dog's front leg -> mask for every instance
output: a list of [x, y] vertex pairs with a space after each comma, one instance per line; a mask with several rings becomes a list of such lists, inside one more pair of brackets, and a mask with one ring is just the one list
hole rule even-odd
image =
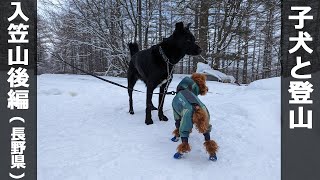
[[169, 82], [165, 83], [166, 84], [161, 85], [160, 89], [159, 100], [158, 112], [158, 116], [160, 121], [168, 121], [168, 118], [164, 115], [163, 110], [164, 103], [165, 99], [165, 88], [167, 85], [167, 83], [169, 83], [170, 85], [171, 79]]
[[152, 95], [154, 94], [152, 94], [155, 88], [151, 85], [148, 84], [147, 87], [147, 93], [146, 108], [146, 115], [145, 124], [148, 125], [153, 124], [153, 121], [151, 115], [151, 111], [153, 107], [152, 100]]

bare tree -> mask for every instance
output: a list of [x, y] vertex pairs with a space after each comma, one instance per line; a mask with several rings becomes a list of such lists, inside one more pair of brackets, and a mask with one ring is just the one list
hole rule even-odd
[[176, 22], [182, 21], [186, 23], [193, 23], [191, 29], [197, 42], [203, 50], [202, 57], [186, 57], [177, 64], [175, 73], [191, 73], [197, 70], [197, 62], [206, 62], [213, 68], [234, 76], [240, 83], [248, 83], [256, 79], [276, 76], [280, 74], [280, 53], [279, 49], [280, 33], [280, 0], [265, 1], [251, 0], [219, 0], [215, 1], [205, 0], [185, 0], [179, 1], [167, 0], [47, 0], [40, 0], [41, 8], [39, 15], [42, 25], [38, 25], [38, 31], [45, 35], [44, 30], [48, 31], [47, 36], [38, 35], [39, 66], [44, 67], [49, 62], [56, 67], [49, 69], [55, 72], [76, 73], [80, 72], [60, 63], [54, 64], [51, 56], [45, 53], [45, 49], [61, 54], [65, 59], [73, 64], [91, 72], [105, 72], [109, 75], [116, 76], [125, 76], [129, 60], [127, 42], [138, 42], [141, 49], [147, 48], [172, 34]]

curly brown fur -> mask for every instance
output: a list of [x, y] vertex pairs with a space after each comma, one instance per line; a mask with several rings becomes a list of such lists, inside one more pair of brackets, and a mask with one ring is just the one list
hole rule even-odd
[[180, 153], [186, 153], [191, 151], [191, 148], [189, 144], [190, 143], [184, 142], [182, 143], [177, 147], [177, 151]]
[[216, 154], [217, 151], [219, 147], [218, 147], [217, 143], [213, 140], [208, 140], [210, 141], [205, 141], [204, 144], [205, 147], [207, 152], [208, 152], [209, 155], [213, 155]]
[[172, 134], [176, 137], [179, 137], [180, 136], [179, 131], [180, 130], [176, 128], [173, 132]]
[[199, 133], [203, 133], [207, 132], [209, 124], [208, 117], [208, 116], [207, 112], [198, 106], [195, 107], [195, 112], [193, 114], [193, 123], [195, 124], [196, 128], [199, 132]]
[[200, 95], [205, 95], [208, 91], [208, 87], [206, 85], [206, 76], [202, 74], [197, 73], [193, 73], [191, 77], [196, 83], [199, 87], [200, 91]]

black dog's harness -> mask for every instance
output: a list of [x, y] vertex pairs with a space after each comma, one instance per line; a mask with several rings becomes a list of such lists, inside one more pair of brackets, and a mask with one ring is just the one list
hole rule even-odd
[[173, 66], [176, 64], [171, 63], [169, 59], [165, 54], [163, 51], [161, 46], [159, 44], [159, 52], [162, 57], [166, 63], [171, 65]]
[[[163, 51], [162, 47], [159, 44], [159, 52], [163, 59], [166, 63], [167, 67], [167, 72], [168, 74], [166, 82], [167, 83], [164, 90], [165, 94], [166, 94], [169, 85], [169, 81], [173, 78], [172, 76], [175, 64], [171, 63], [169, 59], [165, 54]], [[164, 98], [161, 99], [161, 103], [160, 105], [162, 106], [164, 99]], [[171, 93], [172, 95], [176, 94], [176, 92], [172, 91]], [[172, 65], [173, 66], [170, 72], [170, 65]]]

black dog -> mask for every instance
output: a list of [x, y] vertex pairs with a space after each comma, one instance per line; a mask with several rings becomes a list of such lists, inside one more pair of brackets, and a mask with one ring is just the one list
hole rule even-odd
[[[129, 46], [130, 52], [132, 57], [130, 62], [128, 71], [127, 75], [128, 83], [128, 88], [130, 88], [128, 91], [129, 96], [130, 114], [134, 114], [133, 107], [132, 94], [132, 90], [138, 79], [140, 79], [146, 84], [147, 88], [146, 113], [146, 117], [145, 121], [146, 125], [153, 124], [153, 120], [151, 118], [151, 110], [156, 110], [152, 103], [152, 94], [155, 88], [160, 84], [160, 93], [166, 93], [165, 92], [165, 88], [167, 84], [169, 85], [172, 79], [171, 76], [168, 80], [168, 75], [171, 71], [174, 65], [180, 61], [185, 55], [198, 55], [201, 53], [201, 49], [195, 42], [195, 38], [189, 30], [191, 23], [184, 27], [183, 22], [178, 22], [180, 23], [176, 23], [175, 29], [172, 35], [168, 38], [164, 38], [163, 42], [159, 44], [155, 45], [148, 49], [140, 51], [136, 43], [130, 43]], [[160, 121], [167, 121], [168, 119], [163, 113], [163, 103], [165, 96], [164, 94], [160, 94], [159, 99], [158, 114]]]

